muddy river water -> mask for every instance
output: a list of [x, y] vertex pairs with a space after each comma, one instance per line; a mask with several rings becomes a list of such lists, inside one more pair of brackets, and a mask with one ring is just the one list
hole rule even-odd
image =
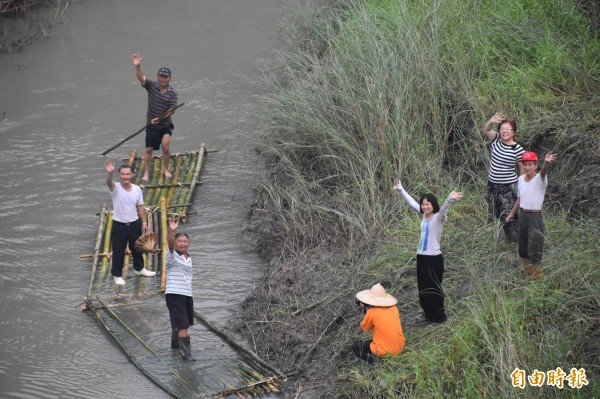
[[[145, 125], [146, 93], [137, 83], [130, 57], [135, 51], [143, 56], [142, 69], [151, 78], [163, 64], [173, 70], [172, 84], [186, 105], [176, 112], [171, 152], [198, 149], [201, 143], [218, 152], [209, 154], [193, 207], [197, 211], [183, 228], [193, 238], [190, 250], [195, 260], [194, 294], [196, 307], [217, 326], [227, 326], [265, 266], [241, 241], [239, 232], [252, 199], [252, 185], [257, 173], [249, 133], [256, 129], [251, 116], [258, 106], [259, 74], [276, 40], [276, 24], [285, 12], [282, 0], [158, 0], [100, 1], [84, 0], [71, 4], [52, 37], [42, 39], [16, 54], [0, 54], [0, 113], [4, 113], [0, 131], [0, 398], [162, 398], [168, 396], [136, 370], [90, 315], [77, 310], [87, 291], [91, 262], [79, 259], [81, 254], [92, 252], [97, 228], [99, 206], [104, 202], [110, 205], [101, 152]], [[200, 361], [188, 372], [200, 395], [219, 386], [219, 370], [227, 369], [231, 355], [198, 325], [191, 328], [192, 347]], [[158, 306], [145, 306], [134, 317], [149, 342], [163, 352], [169, 330], [166, 306], [160, 300]], [[132, 147], [143, 148], [143, 133], [109, 155], [115, 159], [126, 157]], [[161, 366], [148, 361], [149, 369], [161, 376]], [[159, 280], [147, 279], [145, 285], [159, 284]], [[177, 382], [166, 380], [167, 384], [177, 389]]]

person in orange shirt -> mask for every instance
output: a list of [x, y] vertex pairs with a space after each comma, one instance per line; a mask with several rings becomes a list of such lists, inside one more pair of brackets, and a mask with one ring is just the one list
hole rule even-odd
[[372, 286], [371, 289], [361, 291], [356, 294], [356, 301], [359, 306], [364, 309], [364, 317], [359, 326], [366, 332], [373, 332], [372, 340], [354, 342], [352, 346], [353, 351], [357, 357], [371, 363], [377, 362], [382, 356], [399, 354], [404, 347], [405, 343], [399, 312], [397, 306], [397, 300], [392, 295], [387, 294], [383, 286], [379, 283]]

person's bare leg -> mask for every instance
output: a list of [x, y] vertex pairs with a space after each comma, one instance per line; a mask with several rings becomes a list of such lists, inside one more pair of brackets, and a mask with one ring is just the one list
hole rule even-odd
[[153, 148], [151, 147], [147, 147], [145, 152], [144, 155], [144, 173], [142, 179], [143, 180], [148, 181], [149, 179], [149, 163], [153, 153]]
[[170, 173], [168, 169], [170, 157], [170, 136], [169, 134], [165, 134], [162, 139], [161, 145], [162, 149], [163, 163], [163, 173], [166, 179], [172, 178], [172, 174]]

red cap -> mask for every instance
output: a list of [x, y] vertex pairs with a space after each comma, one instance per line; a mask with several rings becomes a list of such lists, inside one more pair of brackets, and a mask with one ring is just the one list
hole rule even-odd
[[522, 162], [529, 161], [538, 161], [538, 159], [537, 155], [533, 152], [530, 152], [528, 151], [523, 153], [520, 161]]

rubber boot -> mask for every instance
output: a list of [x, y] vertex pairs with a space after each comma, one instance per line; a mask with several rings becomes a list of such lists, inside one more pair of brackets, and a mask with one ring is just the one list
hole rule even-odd
[[179, 349], [182, 359], [186, 361], [195, 361], [195, 360], [192, 356], [191, 352], [191, 348], [190, 337], [188, 336], [186, 337], [178, 337], [179, 347]]
[[528, 258], [521, 258], [522, 265], [523, 265], [526, 276], [531, 277], [531, 271], [530, 269], [531, 263]]
[[532, 279], [537, 280], [541, 278], [543, 274], [543, 271], [542, 264], [538, 263], [539, 264], [531, 264], [529, 267], [530, 271], [530, 275]]
[[178, 349], [179, 347], [178, 333], [179, 329], [172, 329], [171, 340], [171, 348], [174, 349]]

